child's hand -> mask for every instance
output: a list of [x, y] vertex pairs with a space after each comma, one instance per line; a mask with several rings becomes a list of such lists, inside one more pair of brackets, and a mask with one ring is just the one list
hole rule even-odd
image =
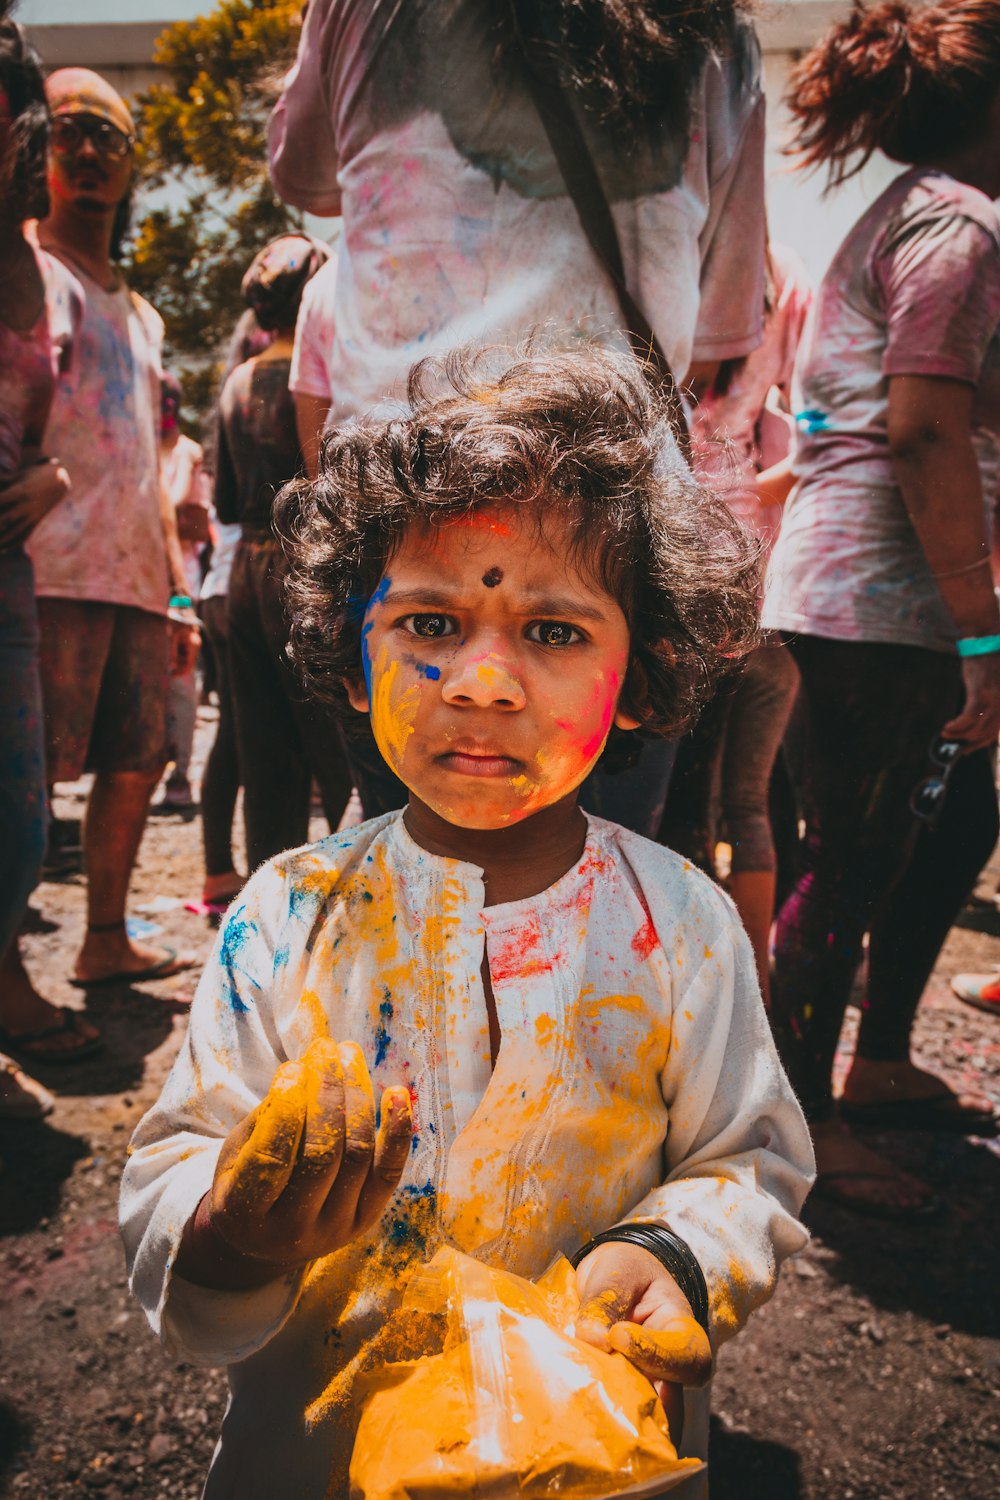
[[577, 1284], [581, 1302], [575, 1330], [578, 1337], [606, 1351], [615, 1350], [625, 1355], [653, 1384], [665, 1408], [674, 1442], [679, 1441], [682, 1410], [679, 1387], [703, 1385], [712, 1374], [712, 1353], [707, 1335], [693, 1317], [690, 1304], [672, 1277], [653, 1254], [637, 1245], [612, 1241], [596, 1247], [577, 1268]]
[[380, 1125], [376, 1131], [374, 1093], [363, 1055], [357, 1044], [315, 1040], [300, 1061], [282, 1063], [263, 1102], [226, 1137], [216, 1168], [214, 1180], [186, 1234], [178, 1260], [179, 1273], [203, 1285], [236, 1288], [262, 1284], [347, 1245], [377, 1222], [404, 1172], [411, 1148], [412, 1112], [408, 1091], [404, 1087], [388, 1088], [382, 1096]]

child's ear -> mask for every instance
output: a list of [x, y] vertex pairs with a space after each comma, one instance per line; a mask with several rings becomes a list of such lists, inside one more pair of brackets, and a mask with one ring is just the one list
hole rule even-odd
[[360, 713], [367, 714], [370, 710], [370, 702], [364, 677], [363, 676], [356, 679], [344, 678], [344, 685], [351, 706]]
[[629, 714], [624, 709], [620, 709], [616, 711], [613, 721], [614, 726], [620, 730], [631, 731], [640, 727], [642, 721], [639, 719]]
[[619, 697], [613, 722], [616, 728], [625, 731], [631, 731], [641, 727], [644, 721], [642, 710], [648, 703], [648, 685], [645, 671], [637, 658], [633, 655], [628, 667]]

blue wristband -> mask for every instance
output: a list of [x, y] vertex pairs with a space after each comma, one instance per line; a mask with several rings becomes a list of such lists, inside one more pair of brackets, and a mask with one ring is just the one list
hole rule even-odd
[[1000, 653], [1000, 634], [979, 637], [960, 638], [956, 643], [956, 648], [959, 656], [965, 658]]

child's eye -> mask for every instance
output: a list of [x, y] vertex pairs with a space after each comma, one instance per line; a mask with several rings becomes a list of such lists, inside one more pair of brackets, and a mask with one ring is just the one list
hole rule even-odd
[[435, 639], [455, 633], [455, 623], [449, 616], [433, 613], [411, 615], [403, 621], [404, 628], [410, 633], [425, 639]]
[[583, 639], [581, 632], [566, 622], [554, 621], [536, 621], [529, 626], [527, 632], [528, 638], [550, 647], [561, 647], [571, 645]]

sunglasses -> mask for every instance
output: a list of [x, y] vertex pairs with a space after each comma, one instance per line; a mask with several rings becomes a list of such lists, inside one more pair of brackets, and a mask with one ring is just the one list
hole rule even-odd
[[938, 826], [943, 813], [948, 784], [955, 767], [967, 748], [963, 742], [947, 739], [938, 734], [932, 742], [929, 751], [929, 758], [933, 766], [938, 768], [937, 772], [921, 781], [911, 795], [909, 805], [912, 812], [932, 830]]
[[68, 155], [79, 151], [85, 139], [90, 140], [99, 155], [120, 160], [128, 156], [134, 147], [135, 139], [105, 120], [95, 116], [83, 115], [64, 115], [53, 118], [50, 128], [50, 143], [53, 150], [59, 154]]

